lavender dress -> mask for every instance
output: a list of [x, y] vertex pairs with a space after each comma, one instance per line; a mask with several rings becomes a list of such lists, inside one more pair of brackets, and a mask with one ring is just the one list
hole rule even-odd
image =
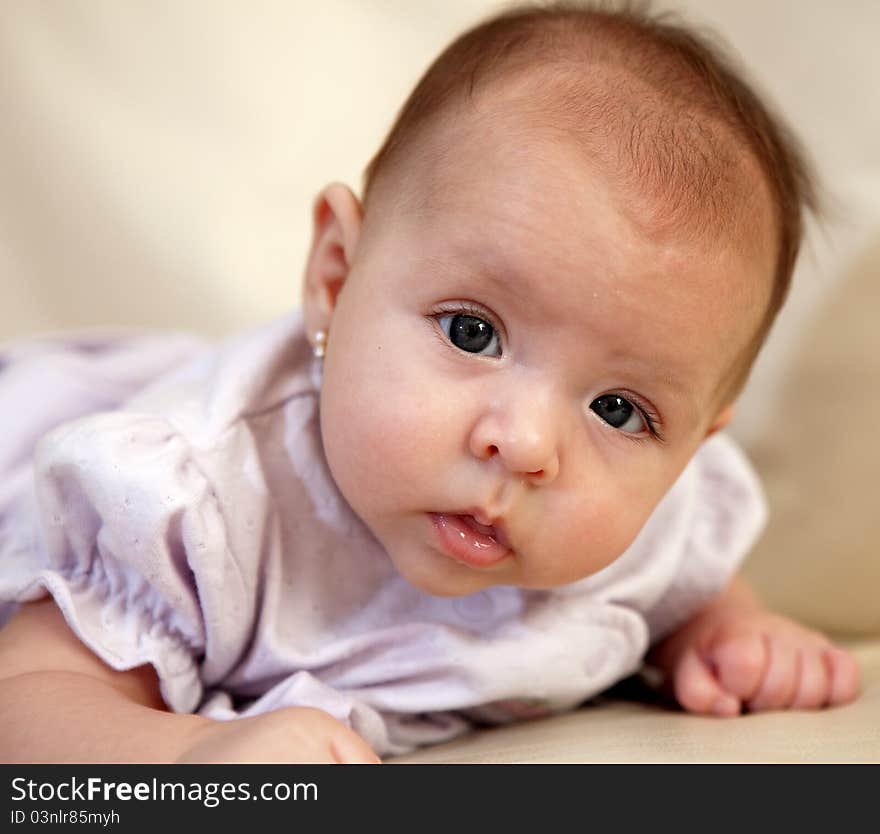
[[440, 598], [421, 592], [396, 574], [386, 553], [340, 496], [324, 462], [317, 415], [319, 381], [298, 311], [215, 347], [189, 337], [121, 332], [43, 339], [0, 350], [0, 601], [23, 602], [51, 594], [77, 636], [115, 670], [153, 663], [169, 708], [226, 719], [293, 705], [321, 707], [361, 733], [379, 754], [398, 753], [460, 735], [476, 720], [498, 722], [568, 709], [635, 671], [650, 643], [685, 621], [729, 580], [759, 533], [766, 515], [760, 487], [748, 463], [728, 438], [718, 434], [706, 441], [629, 549], [613, 564], [587, 579], [547, 592], [498, 587], [460, 598]]

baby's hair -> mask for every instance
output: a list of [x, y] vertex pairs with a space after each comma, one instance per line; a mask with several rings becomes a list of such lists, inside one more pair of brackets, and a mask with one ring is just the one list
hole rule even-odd
[[419, 152], [418, 140], [441, 112], [472, 104], [492, 82], [540, 79], [528, 105], [547, 127], [572, 136], [637, 203], [651, 233], [687, 230], [704, 238], [727, 234], [742, 242], [749, 238], [744, 209], [766, 201], [755, 187], [755, 170], [766, 186], [775, 213], [778, 250], [769, 302], [753, 338], [724, 377], [719, 394], [727, 402], [737, 395], [786, 297], [803, 235], [803, 209], [819, 214], [818, 188], [806, 155], [790, 130], [760, 99], [713, 37], [685, 25], [670, 15], [650, 12], [648, 3], [613, 3], [556, 2], [517, 6], [484, 21], [455, 39], [431, 64], [403, 106], [386, 139], [365, 170], [364, 203], [367, 209], [376, 185], [407, 154]]

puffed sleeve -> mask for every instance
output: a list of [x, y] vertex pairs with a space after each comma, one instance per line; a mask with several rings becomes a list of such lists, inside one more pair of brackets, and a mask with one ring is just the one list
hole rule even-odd
[[23, 602], [51, 594], [74, 632], [109, 666], [122, 671], [150, 662], [156, 669], [165, 701], [174, 711], [194, 711], [202, 697], [199, 665], [205, 651], [205, 626], [193, 561], [199, 552], [225, 549], [223, 522], [208, 482], [191, 453], [187, 441], [162, 418], [144, 413], [106, 412], [63, 424], [40, 441], [34, 459], [35, 483], [30, 540], [22, 537], [5, 545], [16, 552], [5, 554], [0, 589], [3, 597]]
[[659, 596], [645, 613], [652, 643], [658, 641], [683, 624], [708, 603], [728, 584], [747, 556], [763, 529], [767, 518], [766, 502], [758, 477], [748, 460], [732, 439], [723, 434], [716, 434], [704, 442], [689, 466], [679, 486], [677, 500], [669, 507], [668, 534], [664, 547], [670, 579]]

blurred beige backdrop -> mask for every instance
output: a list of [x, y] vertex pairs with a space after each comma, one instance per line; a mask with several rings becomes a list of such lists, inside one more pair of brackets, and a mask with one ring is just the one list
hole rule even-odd
[[[216, 337], [298, 306], [312, 197], [328, 181], [341, 180], [359, 188], [362, 169], [381, 140], [399, 105], [427, 64], [454, 34], [500, 5], [483, 1], [405, 2], [398, 0], [325, 0], [320, 3], [262, 0], [3, 0], [0, 32], [0, 341], [41, 331], [103, 324], [192, 329]], [[878, 343], [863, 341], [876, 326], [880, 225], [880, 3], [870, 0], [760, 0], [693, 0], [654, 5], [711, 26], [723, 36], [811, 149], [835, 210], [821, 235], [814, 228], [788, 304], [743, 398], [733, 431], [751, 449], [768, 484], [777, 520], [751, 569], [778, 605], [828, 628], [880, 630], [880, 559], [876, 559], [878, 447]], [[824, 376], [805, 363], [810, 348], [824, 362]], [[825, 350], [828, 334], [844, 333], [849, 341]]]

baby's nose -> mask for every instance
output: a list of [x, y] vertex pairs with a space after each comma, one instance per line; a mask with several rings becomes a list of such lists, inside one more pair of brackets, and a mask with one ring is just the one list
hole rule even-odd
[[481, 461], [498, 457], [508, 470], [537, 484], [547, 484], [556, 478], [559, 468], [559, 457], [557, 433], [553, 414], [545, 397], [519, 397], [505, 406], [488, 410], [476, 424], [470, 438], [471, 453]]

